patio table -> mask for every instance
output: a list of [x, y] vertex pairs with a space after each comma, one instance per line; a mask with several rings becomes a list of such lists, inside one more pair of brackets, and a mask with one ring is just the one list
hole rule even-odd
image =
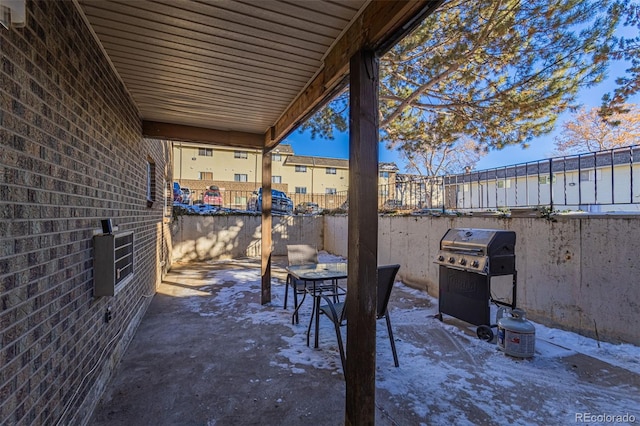
[[[346, 294], [346, 290], [340, 288], [337, 284], [338, 280], [347, 278], [347, 262], [338, 262], [336, 263], [323, 263], [300, 265], [290, 265], [285, 269], [297, 279], [310, 282], [312, 286], [307, 286], [306, 291], [313, 299], [312, 313], [307, 330], [307, 346], [309, 346], [311, 326], [315, 319], [315, 334], [314, 347], [318, 348], [320, 301], [323, 295], [336, 298]], [[323, 285], [317, 285], [320, 281], [331, 280], [332, 284], [330, 287]], [[302, 300], [294, 312], [294, 317], [302, 304]]]

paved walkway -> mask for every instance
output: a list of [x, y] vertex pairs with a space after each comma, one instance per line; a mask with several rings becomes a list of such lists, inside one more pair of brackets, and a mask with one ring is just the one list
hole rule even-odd
[[[161, 285], [89, 424], [94, 425], [344, 425], [344, 403], [345, 385], [332, 326], [326, 318], [321, 322], [320, 349], [307, 348], [305, 334], [311, 306], [308, 300], [303, 306], [299, 325], [291, 325], [291, 308], [284, 311], [284, 271], [277, 266], [284, 259], [276, 259], [271, 304], [260, 306], [260, 277], [259, 260], [244, 260], [176, 265]], [[540, 339], [536, 341], [536, 356], [527, 360], [506, 357], [492, 344], [475, 339], [474, 329], [452, 318], [441, 322], [431, 317], [438, 311], [433, 298], [398, 283], [393, 291], [390, 311], [401, 365], [394, 368], [384, 320], [378, 326], [376, 421], [377, 425], [439, 425], [574, 424], [597, 415], [631, 415], [640, 423], [640, 366], [635, 372]]]

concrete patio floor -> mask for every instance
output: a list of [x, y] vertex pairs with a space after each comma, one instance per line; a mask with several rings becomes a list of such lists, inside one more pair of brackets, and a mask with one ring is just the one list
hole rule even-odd
[[[310, 302], [304, 302], [299, 325], [291, 325], [291, 308], [283, 310], [285, 258], [275, 258], [272, 284], [272, 303], [260, 306], [260, 260], [250, 259], [175, 265], [161, 285], [90, 421], [91, 425], [343, 425], [345, 385], [333, 329], [326, 317], [321, 323], [319, 349], [307, 348], [305, 334], [310, 314]], [[496, 345], [478, 340], [471, 326], [449, 317], [443, 323], [432, 317], [437, 310], [432, 297], [397, 282], [392, 295], [390, 311], [401, 367], [394, 368], [384, 321], [378, 323], [376, 425], [576, 424], [587, 418], [593, 424], [606, 419], [586, 416], [607, 415], [633, 416], [640, 423], [640, 369], [628, 369], [539, 338], [536, 342], [536, 356], [526, 360], [509, 357], [498, 351]]]

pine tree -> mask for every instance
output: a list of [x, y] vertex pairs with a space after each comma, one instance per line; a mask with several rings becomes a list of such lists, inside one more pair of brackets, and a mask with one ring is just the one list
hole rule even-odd
[[[380, 138], [388, 147], [410, 155], [432, 151], [454, 155], [463, 152], [461, 146], [471, 144], [480, 152], [515, 144], [525, 147], [531, 140], [552, 130], [559, 114], [574, 106], [577, 90], [600, 82], [604, 77], [613, 41], [613, 33], [618, 21], [617, 9], [611, 1], [575, 0], [543, 0], [529, 1], [507, 0], [448, 0], [419, 27], [380, 59]], [[316, 135], [332, 136], [333, 127], [345, 131], [347, 101], [344, 94], [305, 124], [305, 128], [311, 128]], [[421, 167], [428, 174], [428, 167]]]
[[613, 94], [606, 94], [603, 98], [603, 104], [601, 115], [607, 117], [613, 114], [624, 112], [624, 103], [632, 96], [636, 94], [640, 91], [640, 34], [640, 5], [634, 2], [629, 1], [625, 1], [621, 7], [620, 13], [625, 17], [624, 27], [632, 27], [636, 35], [629, 37], [620, 37], [616, 39], [616, 46], [612, 53], [613, 58], [619, 60], [625, 60], [629, 62], [630, 66], [626, 71], [627, 75], [621, 77], [616, 80], [618, 86]]

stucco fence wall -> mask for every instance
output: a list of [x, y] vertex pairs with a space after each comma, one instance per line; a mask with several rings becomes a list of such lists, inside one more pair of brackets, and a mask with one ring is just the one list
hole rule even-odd
[[[540, 323], [594, 337], [607, 341], [640, 344], [640, 263], [637, 259], [640, 248], [640, 216], [586, 215], [580, 218], [559, 216], [555, 222], [542, 218], [455, 217], [381, 216], [379, 220], [379, 264], [400, 263], [399, 277], [408, 285], [427, 291], [435, 297], [438, 293], [438, 266], [432, 262], [438, 253], [440, 240], [449, 228], [506, 229], [516, 231], [517, 305], [526, 310], [529, 318]], [[260, 216], [241, 215], [237, 216], [182, 216], [172, 223], [173, 261], [202, 260], [260, 256]], [[273, 255], [286, 255], [286, 244], [310, 244], [334, 254], [347, 257], [347, 216], [293, 216], [273, 218]], [[510, 295], [511, 276], [492, 278], [492, 284], [499, 297]]]
[[[178, 216], [171, 225], [173, 242], [172, 261], [177, 262], [200, 260], [225, 259], [244, 257], [259, 257], [261, 253], [261, 215], [217, 215], [215, 216]], [[287, 244], [309, 244], [323, 250], [323, 230], [324, 222], [322, 216], [273, 216], [273, 255], [287, 256]]]
[[[553, 221], [542, 218], [453, 217], [379, 217], [379, 264], [401, 263], [399, 277], [407, 284], [427, 291], [436, 297], [438, 292], [438, 265], [432, 263], [438, 253], [440, 240], [449, 228], [480, 228], [513, 230], [516, 234], [517, 305], [526, 310], [529, 318], [542, 324], [569, 330], [608, 341], [640, 344], [640, 216], [587, 215], [579, 217], [558, 217]], [[347, 257], [347, 216], [325, 216], [324, 250]], [[511, 276], [494, 278], [497, 289], [505, 289], [503, 277], [511, 281]]]

